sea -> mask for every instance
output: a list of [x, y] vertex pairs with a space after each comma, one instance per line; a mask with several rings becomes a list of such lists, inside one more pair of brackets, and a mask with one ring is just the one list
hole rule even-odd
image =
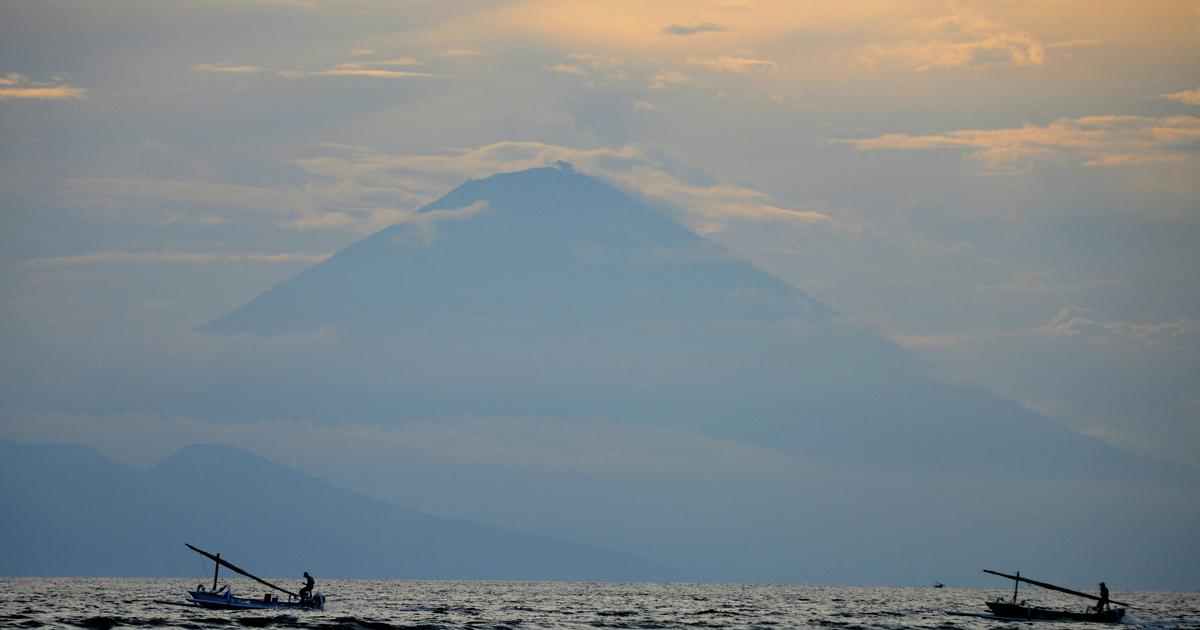
[[[985, 612], [984, 601], [1011, 594], [1007, 588], [896, 588], [801, 585], [732, 585], [728, 584], [373, 580], [320, 580], [317, 588], [327, 596], [326, 611], [281, 613], [277, 611], [223, 612], [171, 606], [157, 601], [181, 601], [198, 580], [133, 578], [0, 578], [0, 628], [83, 628], [93, 630], [117, 628], [255, 628], [355, 630], [425, 629], [624, 628], [700, 628], [983, 629], [1028, 627], [1113, 628], [1100, 623], [1010, 622], [949, 615], [946, 611]], [[1200, 593], [1114, 591], [1113, 597], [1138, 605], [1128, 613], [1122, 628], [1200, 628]], [[1022, 595], [1039, 604], [1083, 608], [1078, 599], [1029, 588]], [[250, 581], [231, 580], [236, 594], [261, 597], [265, 588]]]

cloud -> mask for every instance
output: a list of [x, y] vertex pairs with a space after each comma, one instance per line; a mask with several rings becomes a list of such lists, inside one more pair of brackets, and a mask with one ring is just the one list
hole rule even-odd
[[[70, 178], [57, 183], [52, 189], [37, 192], [90, 211], [162, 213], [162, 218], [155, 218], [160, 224], [187, 223], [214, 225], [231, 217], [233, 212], [248, 211], [274, 217], [276, 225], [299, 230], [351, 229], [360, 232], [378, 229], [429, 201], [446, 188], [431, 189], [429, 181], [410, 177], [391, 178], [386, 180], [356, 181], [353, 174], [337, 172], [337, 158], [319, 157], [304, 162], [313, 175], [309, 181], [289, 186], [256, 186], [204, 180], [155, 179], [146, 177]], [[338, 145], [323, 145], [325, 151], [362, 153], [363, 149]], [[321, 164], [330, 160], [327, 173]], [[446, 186], [449, 182], [438, 182], [437, 186]]]
[[587, 86], [593, 89], [597, 88], [628, 85], [630, 78], [626, 72], [625, 61], [618, 56], [576, 52], [568, 54], [565, 61], [547, 67], [552, 71], [587, 78]]
[[716, 71], [737, 73], [741, 74], [764, 73], [774, 71], [780, 67], [774, 60], [726, 56], [722, 56], [714, 58], [687, 58], [687, 64], [705, 67]]
[[574, 75], [577, 76], [586, 76], [586, 72], [581, 68], [574, 65], [564, 63], [561, 63], [550, 66], [550, 70], [557, 73]]
[[251, 65], [217, 64], [199, 64], [192, 67], [195, 70], [203, 72], [233, 74], [247, 74], [261, 72], [267, 70], [262, 67]]
[[[381, 59], [347, 62], [326, 69], [312, 70], [300, 68], [292, 68], [276, 70], [276, 74], [282, 77], [295, 79], [316, 76], [361, 77], [391, 79], [434, 77], [439, 75], [433, 73], [394, 69], [406, 67], [422, 67], [427, 65], [415, 57], [404, 56]], [[227, 74], [246, 74], [270, 71], [270, 68], [252, 65], [218, 64], [198, 64], [192, 68], [203, 72]], [[375, 54], [371, 49], [353, 49], [350, 54], [359, 57]]]
[[648, 87], [655, 90], [661, 90], [680, 86], [693, 82], [690, 78], [678, 72], [671, 70], [664, 70], [649, 78]]
[[479, 202], [466, 207], [450, 210], [441, 210], [417, 213], [415, 207], [403, 209], [397, 208], [378, 208], [353, 214], [339, 211], [330, 211], [307, 214], [283, 225], [293, 229], [308, 231], [316, 230], [349, 229], [363, 233], [372, 233], [391, 226], [402, 224], [412, 225], [421, 244], [426, 247], [437, 241], [436, 224], [444, 220], [463, 220], [485, 209], [487, 204]]
[[174, 212], [166, 218], [160, 221], [160, 225], [188, 224], [192, 224], [208, 226], [227, 224], [231, 222], [229, 219], [215, 214], [209, 214], [193, 215], [189, 213], [181, 212]]
[[1172, 100], [1191, 105], [1200, 106], [1200, 88], [1196, 89], [1158, 95], [1161, 98]]
[[571, 62], [583, 65], [595, 70], [603, 70], [624, 67], [625, 61], [621, 58], [614, 55], [605, 55], [590, 53], [581, 53], [577, 52], [568, 54], [568, 58]]
[[413, 57], [396, 57], [378, 61], [371, 62], [371, 65], [380, 66], [425, 66], [425, 63]]
[[189, 252], [174, 250], [166, 250], [155, 252], [136, 252], [117, 250], [109, 250], [88, 254], [66, 256], [34, 258], [23, 262], [22, 266], [45, 268], [109, 265], [133, 265], [239, 263], [249, 262], [254, 263], [315, 263], [327, 259], [331, 254], [286, 253], [268, 254], [256, 253], [234, 254], [203, 252]]
[[1071, 336], [1081, 336], [1089, 339], [1091, 343], [1104, 344], [1116, 338], [1134, 340], [1153, 346], [1166, 346], [1186, 337], [1200, 336], [1200, 320], [1188, 317], [1180, 317], [1166, 322], [1138, 323], [1106, 320], [1100, 313], [1090, 309], [1074, 307], [1065, 307], [1049, 322], [1040, 328], [1039, 332], [1050, 335]]
[[713, 22], [703, 22], [689, 25], [673, 23], [661, 29], [664, 34], [680, 36], [687, 36], [704, 33], [724, 32], [729, 28]]
[[322, 198], [321, 190], [292, 187], [252, 186], [200, 180], [155, 179], [131, 177], [96, 177], [92, 178], [70, 178], [62, 180], [47, 194], [63, 198], [70, 204], [93, 209], [118, 209], [143, 208], [148, 205], [179, 203], [225, 209], [233, 207], [274, 214], [302, 214], [316, 211]]
[[290, 227], [300, 230], [321, 230], [345, 228], [356, 224], [355, 219], [345, 212], [319, 212], [301, 217], [286, 224]]
[[483, 56], [485, 53], [469, 49], [457, 48], [444, 51], [441, 55], [452, 57], [474, 57]]
[[1040, 326], [1015, 330], [968, 331], [927, 334], [912, 334], [902, 331], [886, 322], [873, 322], [874, 326], [898, 344], [914, 350], [944, 348], [955, 346], [977, 347], [980, 343], [1003, 343], [1007, 341], [1043, 339], [1047, 337], [1074, 338], [1093, 346], [1104, 346], [1121, 340], [1152, 348], [1168, 348], [1184, 342], [1200, 342], [1200, 320], [1192, 317], [1178, 317], [1167, 321], [1131, 322], [1108, 319], [1098, 311], [1089, 308], [1068, 306], [1061, 309], [1051, 320]]
[[450, 221], [461, 222], [484, 211], [488, 208], [488, 202], [481, 200], [465, 206], [456, 208], [432, 210], [418, 213], [407, 213], [401, 216], [392, 217], [391, 225], [404, 225], [413, 227], [413, 232], [400, 232], [395, 238], [399, 241], [408, 241], [414, 234], [422, 247], [431, 247], [437, 240], [438, 236], [437, 225], [444, 221]]
[[361, 64], [342, 64], [334, 68], [313, 73], [311, 75], [318, 76], [362, 77], [390, 79], [435, 77], [435, 74], [422, 72], [402, 71], [365, 67]]
[[[965, 13], [939, 17], [933, 20], [904, 22], [900, 30], [904, 41], [896, 44], [870, 45], [859, 54], [859, 60], [866, 65], [873, 66], [880, 63], [897, 61], [919, 72], [936, 69], [959, 68], [983, 69], [995, 67], [1023, 67], [1044, 65], [1046, 59], [1045, 46], [1035, 37], [979, 15]], [[1083, 45], [1077, 42], [1059, 42], [1060, 46]]]
[[637, 100], [632, 103], [633, 108], [639, 111], [645, 111], [650, 112], [661, 110], [658, 106], [650, 102], [642, 100]]
[[1110, 167], [1143, 164], [1193, 162], [1197, 160], [1196, 146], [1200, 141], [1200, 117], [1182, 116], [1156, 118], [1125, 115], [1110, 115], [1062, 119], [1047, 125], [1026, 125], [1022, 127], [987, 130], [961, 130], [929, 135], [890, 134], [868, 139], [843, 141], [861, 150], [917, 150], [950, 149], [967, 150], [972, 157], [990, 169], [1003, 170], [1034, 158], [1065, 157], [1079, 160], [1087, 167]]
[[10, 73], [0, 78], [0, 100], [20, 99], [25, 100], [65, 100], [80, 99], [85, 96], [87, 90], [70, 86], [56, 77], [55, 82], [33, 82], [23, 75], [16, 73]]
[[1074, 48], [1098, 45], [1102, 42], [1098, 39], [1092, 38], [1078, 38], [1074, 39], [1058, 41], [1047, 45], [1046, 48], [1051, 49]]
[[476, 148], [431, 155], [388, 155], [357, 147], [332, 147], [338, 154], [298, 160], [296, 164], [316, 177], [333, 180], [331, 188], [356, 197], [356, 189], [374, 190], [401, 187], [411, 191], [424, 190], [428, 202], [465, 179], [486, 177], [498, 172], [552, 166], [560, 161], [569, 162], [588, 174], [599, 177], [635, 194], [674, 208], [679, 218], [693, 230], [712, 234], [736, 222], [777, 222], [804, 229], [838, 230], [847, 228], [827, 214], [809, 209], [793, 209], [780, 206], [769, 195], [746, 187], [716, 183], [697, 183], [683, 179], [662, 156], [638, 147], [627, 146], [616, 149], [580, 149], [534, 142], [500, 142]]

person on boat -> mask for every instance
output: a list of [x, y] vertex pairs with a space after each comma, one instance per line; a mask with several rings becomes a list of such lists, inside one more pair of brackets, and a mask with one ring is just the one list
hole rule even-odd
[[1109, 590], [1104, 582], [1099, 583], [1100, 597], [1095, 607], [1097, 612], [1103, 612], [1109, 609]]
[[301, 600], [307, 600], [311, 598], [313, 590], [315, 586], [315, 580], [306, 570], [303, 575], [305, 579], [305, 585], [300, 589], [299, 594]]

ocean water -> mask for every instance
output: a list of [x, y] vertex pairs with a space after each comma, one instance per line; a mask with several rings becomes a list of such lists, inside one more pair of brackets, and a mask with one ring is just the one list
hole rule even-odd
[[[902, 628], [970, 629], [1031, 627], [1112, 628], [1104, 624], [1035, 622], [1006, 622], [946, 615], [947, 610], [985, 612], [984, 600], [1010, 594], [1008, 588], [882, 588], [797, 585], [748, 585], [484, 581], [320, 580], [317, 587], [329, 598], [325, 612], [219, 612], [156, 604], [159, 599], [181, 601], [200, 579], [168, 579], [4, 578], [0, 580], [0, 628], [85, 628], [96, 630], [115, 628], [295, 628], [388, 630], [394, 628], [452, 629], [517, 628]], [[1140, 606], [1129, 614], [1123, 628], [1200, 628], [1200, 593], [1114, 592], [1114, 597]], [[1027, 588], [1022, 595], [1037, 603], [1082, 608], [1079, 599]], [[261, 596], [265, 588], [245, 579], [230, 581], [239, 596]]]

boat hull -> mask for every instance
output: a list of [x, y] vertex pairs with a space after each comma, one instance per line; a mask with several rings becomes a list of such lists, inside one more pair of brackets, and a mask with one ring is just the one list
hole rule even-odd
[[206, 591], [189, 591], [190, 603], [203, 608], [222, 610], [255, 610], [272, 609], [324, 610], [324, 597], [319, 594], [307, 600], [278, 601], [274, 599], [253, 599], [234, 596], [227, 591], [223, 593], [217, 593]]
[[1103, 611], [1080, 612], [1052, 609], [1023, 605], [1000, 601], [1001, 602], [986, 602], [987, 606], [996, 616], [1011, 619], [1040, 620], [1075, 621], [1086, 621], [1104, 623], [1115, 623], [1120, 622], [1126, 611], [1120, 608]]

